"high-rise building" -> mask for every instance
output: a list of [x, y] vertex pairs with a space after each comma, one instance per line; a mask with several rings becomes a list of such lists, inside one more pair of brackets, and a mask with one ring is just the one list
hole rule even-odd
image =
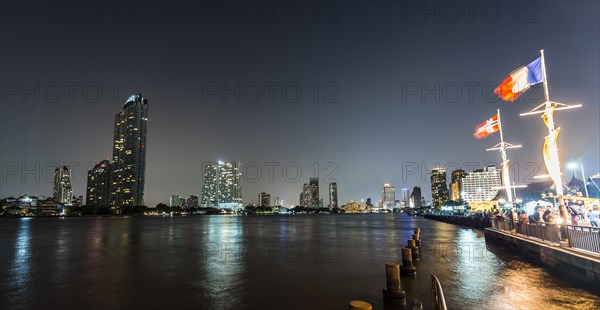
[[446, 171], [442, 168], [434, 168], [431, 172], [431, 181], [432, 201], [432, 205], [437, 206], [441, 206], [444, 202], [449, 200], [449, 193], [446, 178]]
[[318, 208], [319, 206], [320, 199], [319, 192], [319, 179], [315, 177], [311, 177], [309, 180], [308, 193], [308, 206], [312, 208]]
[[202, 195], [202, 205], [209, 207], [216, 207], [237, 209], [241, 207], [242, 202], [241, 171], [241, 163], [236, 161], [226, 162], [218, 161], [220, 162], [204, 164], [204, 181]]
[[450, 193], [450, 199], [454, 201], [460, 201], [462, 200], [461, 195], [462, 190], [461, 181], [467, 174], [464, 170], [460, 169], [456, 169], [458, 170], [454, 170], [451, 174]]
[[196, 195], [191, 195], [187, 197], [186, 202], [185, 204], [187, 208], [197, 208], [199, 205], [199, 197]]
[[395, 205], [395, 187], [389, 184], [390, 183], [385, 183], [383, 187], [382, 193], [381, 195], [382, 207], [388, 209], [393, 209]]
[[122, 206], [144, 205], [145, 166], [146, 162], [146, 148], [148, 113], [148, 102], [141, 93], [137, 93], [130, 96], [119, 113], [115, 115], [114, 137], [113, 150], [113, 160], [111, 170], [111, 182], [110, 186], [111, 196], [110, 200], [111, 205]]
[[410, 193], [409, 189], [403, 187], [401, 191], [402, 195], [401, 199], [402, 197], [401, 203], [402, 207], [406, 207], [404, 208], [410, 207]]
[[86, 198], [86, 204], [89, 206], [108, 206], [110, 197], [110, 164], [109, 160], [103, 160], [88, 171]]
[[61, 165], [55, 168], [54, 180], [53, 197], [58, 203], [65, 204], [71, 204], [73, 195], [71, 180], [71, 173], [69, 167]]
[[422, 207], [422, 196], [420, 187], [414, 186], [412, 192], [410, 196], [413, 201], [413, 204], [415, 208], [419, 208]]
[[264, 207], [269, 207], [271, 204], [271, 196], [265, 192], [261, 192], [258, 196], [258, 205]]
[[171, 195], [169, 201], [169, 207], [178, 207], [180, 206], [180, 202], [182, 199], [180, 195]]
[[337, 208], [339, 207], [338, 202], [338, 197], [337, 184], [336, 182], [332, 182], [330, 183], [329, 184], [329, 208]]
[[476, 170], [466, 175], [462, 180], [461, 185], [462, 189], [461, 194], [463, 200], [467, 202], [476, 201], [489, 201], [496, 197], [501, 186], [501, 173], [499, 169], [497, 169], [495, 165], [489, 165], [481, 169]]

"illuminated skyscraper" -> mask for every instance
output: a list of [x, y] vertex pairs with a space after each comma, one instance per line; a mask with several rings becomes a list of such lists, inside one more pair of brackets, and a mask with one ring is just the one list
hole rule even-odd
[[241, 207], [242, 200], [241, 173], [241, 163], [233, 161], [229, 162], [219, 162], [215, 163], [208, 163], [204, 165], [204, 181], [202, 195], [202, 205], [209, 207], [216, 207], [237, 209]]
[[337, 208], [339, 207], [338, 198], [337, 184], [336, 182], [333, 182], [329, 183], [329, 208]]
[[402, 207], [410, 207], [410, 193], [409, 189], [405, 188], [402, 188], [402, 197], [401, 204], [402, 202]]
[[54, 180], [53, 197], [58, 203], [67, 204], [71, 204], [73, 196], [71, 181], [71, 173], [69, 168], [64, 165], [59, 165], [55, 170]]
[[390, 185], [389, 183], [385, 183], [383, 187], [381, 198], [382, 203], [382, 207], [385, 208], [393, 209], [395, 205], [395, 187]]
[[477, 201], [491, 201], [498, 193], [499, 189], [502, 185], [501, 181], [500, 170], [493, 165], [488, 165], [483, 169], [479, 169], [472, 172], [463, 178], [461, 183], [462, 191], [462, 197], [466, 202]]
[[111, 205], [122, 206], [135, 206], [144, 204], [145, 167], [146, 161], [146, 144], [148, 113], [148, 102], [141, 93], [130, 95], [121, 111], [115, 115], [114, 137], [113, 150], [113, 161], [111, 171], [111, 182], [110, 186], [111, 196], [110, 201]]
[[439, 206], [443, 204], [444, 202], [449, 200], [449, 193], [447, 185], [446, 176], [446, 171], [442, 168], [436, 168], [431, 171], [431, 181], [432, 201], [432, 205]]
[[460, 169], [456, 169], [458, 170], [454, 170], [451, 174], [450, 195], [450, 199], [454, 201], [460, 201], [462, 200], [461, 195], [462, 189], [462, 185], [461, 181], [467, 174], [464, 170]]
[[110, 162], [107, 160], [103, 160], [88, 171], [86, 198], [86, 204], [89, 206], [108, 206], [110, 197]]

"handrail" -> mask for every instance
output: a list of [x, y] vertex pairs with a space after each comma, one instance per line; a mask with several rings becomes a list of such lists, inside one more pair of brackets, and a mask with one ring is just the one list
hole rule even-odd
[[447, 310], [447, 308], [443, 291], [441, 285], [438, 278], [433, 274], [432, 273], [431, 280], [432, 278], [432, 283], [434, 290], [434, 298], [437, 310]]

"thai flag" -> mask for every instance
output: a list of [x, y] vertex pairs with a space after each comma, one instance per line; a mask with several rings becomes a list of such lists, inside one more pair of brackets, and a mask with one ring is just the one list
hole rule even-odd
[[506, 101], [513, 101], [517, 99], [519, 95], [527, 90], [531, 86], [539, 83], [543, 81], [543, 77], [541, 57], [535, 60], [526, 66], [522, 66], [511, 73], [493, 92]]
[[478, 125], [475, 130], [474, 134], [473, 134], [475, 138], [480, 139], [484, 138], [490, 135], [495, 132], [500, 130], [500, 126], [499, 121], [497, 113], [496, 115]]

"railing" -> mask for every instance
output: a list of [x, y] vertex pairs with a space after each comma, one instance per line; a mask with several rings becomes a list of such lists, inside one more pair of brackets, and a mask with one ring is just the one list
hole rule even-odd
[[431, 279], [434, 292], [434, 300], [436, 305], [435, 309], [438, 310], [447, 310], [444, 294], [442, 289], [441, 284], [436, 276], [432, 274]]
[[550, 243], [559, 244], [562, 239], [568, 239], [568, 246], [572, 248], [580, 249], [600, 254], [600, 228], [584, 226], [565, 225], [561, 225], [550, 223], [538, 223], [512, 222], [508, 220], [496, 218], [492, 218], [492, 227], [500, 230], [509, 231], [513, 231], [513, 227], [517, 234], [524, 235], [528, 237], [534, 237]]
[[566, 230], [568, 242], [570, 247], [582, 249], [596, 253], [600, 253], [600, 228], [591, 227], [585, 226], [577, 226], [567, 225], [568, 230]]

